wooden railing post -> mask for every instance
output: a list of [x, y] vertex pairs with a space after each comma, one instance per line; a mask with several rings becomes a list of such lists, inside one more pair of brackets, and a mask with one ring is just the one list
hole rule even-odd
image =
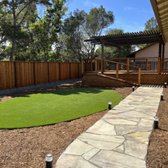
[[138, 68], [138, 83], [140, 86], [141, 82], [141, 68]]
[[146, 70], [148, 70], [148, 59], [146, 59]]
[[120, 78], [119, 77], [119, 64], [117, 62], [116, 67], [116, 79]]
[[130, 62], [129, 58], [127, 58], [127, 74], [129, 74], [129, 70]]
[[158, 57], [158, 67], [157, 65], [158, 69], [157, 70], [158, 74], [161, 74], [161, 59], [162, 58]]

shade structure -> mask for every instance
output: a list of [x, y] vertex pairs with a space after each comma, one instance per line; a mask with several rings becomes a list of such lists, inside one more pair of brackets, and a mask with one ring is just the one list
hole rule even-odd
[[160, 28], [161, 32], [162, 33], [164, 42], [168, 42], [168, 0], [151, 0], [151, 3], [156, 17]]
[[161, 35], [160, 31], [154, 30], [150, 30], [152, 31], [137, 32], [127, 33], [115, 34], [103, 36], [96, 36], [92, 37], [89, 39], [85, 40], [85, 42], [90, 42], [96, 44], [103, 44], [107, 46], [114, 46], [129, 45], [143, 44], [156, 43], [163, 43], [162, 34]]

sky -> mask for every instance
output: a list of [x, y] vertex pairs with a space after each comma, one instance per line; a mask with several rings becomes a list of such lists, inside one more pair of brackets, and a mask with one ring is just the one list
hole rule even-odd
[[[68, 10], [66, 13], [66, 17], [72, 12], [77, 9], [84, 10], [87, 12], [89, 12], [91, 8], [98, 7], [101, 5], [108, 11], [112, 11], [115, 17], [114, 22], [110, 27], [110, 29], [116, 28], [123, 29], [125, 33], [126, 32], [133, 32], [142, 31], [144, 30], [144, 26], [147, 20], [148, 20], [155, 15], [154, 14], [152, 7], [150, 3], [150, 0], [67, 0], [66, 6], [68, 6]], [[40, 6], [40, 8], [38, 8], [38, 13], [42, 16], [44, 11], [44, 7]]]
[[143, 31], [144, 29], [145, 22], [149, 19], [154, 16], [154, 13], [152, 7], [150, 3], [150, 0], [68, 0], [67, 5], [69, 9], [68, 10], [66, 14], [68, 15], [71, 11], [72, 12], [77, 9], [81, 9], [87, 11], [85, 12], [89, 12], [90, 9], [94, 7], [99, 7], [101, 4], [106, 10], [114, 12], [113, 13], [115, 18], [114, 23], [109, 27], [112, 28], [120, 28], [124, 30], [124, 32], [130, 32]]

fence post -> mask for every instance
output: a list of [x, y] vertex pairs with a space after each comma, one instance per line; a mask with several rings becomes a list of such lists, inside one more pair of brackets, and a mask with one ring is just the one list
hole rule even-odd
[[83, 59], [81, 65], [82, 76], [83, 76], [85, 71], [84, 64], [85, 66]]
[[36, 81], [35, 68], [35, 62], [32, 62], [33, 66], [33, 75], [34, 85], [36, 85]]
[[13, 65], [14, 71], [13, 69], [14, 79], [14, 88], [18, 87], [17, 86], [17, 80], [16, 67], [16, 63], [17, 62], [13, 61]]
[[119, 77], [119, 64], [117, 62], [116, 67], [116, 79], [120, 78]]
[[50, 75], [49, 66], [49, 62], [47, 62], [47, 66], [48, 74], [48, 84], [50, 81]]
[[71, 79], [71, 63], [69, 63], [69, 79]]
[[61, 63], [59, 61], [59, 80], [61, 80], [62, 79], [61, 74]]
[[141, 82], [141, 68], [138, 68], [138, 83], [140, 86]]
[[127, 74], [129, 74], [129, 70], [130, 62], [129, 58], [127, 58]]

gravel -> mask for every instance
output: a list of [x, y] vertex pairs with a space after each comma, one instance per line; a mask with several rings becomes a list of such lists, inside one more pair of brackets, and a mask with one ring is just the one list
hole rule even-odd
[[150, 144], [148, 150], [147, 163], [147, 167], [150, 168], [168, 168], [168, 88], [165, 88], [163, 94], [164, 92], [164, 101], [161, 101], [160, 104], [157, 114], [157, 115], [159, 118], [159, 129], [153, 131], [150, 138]]

